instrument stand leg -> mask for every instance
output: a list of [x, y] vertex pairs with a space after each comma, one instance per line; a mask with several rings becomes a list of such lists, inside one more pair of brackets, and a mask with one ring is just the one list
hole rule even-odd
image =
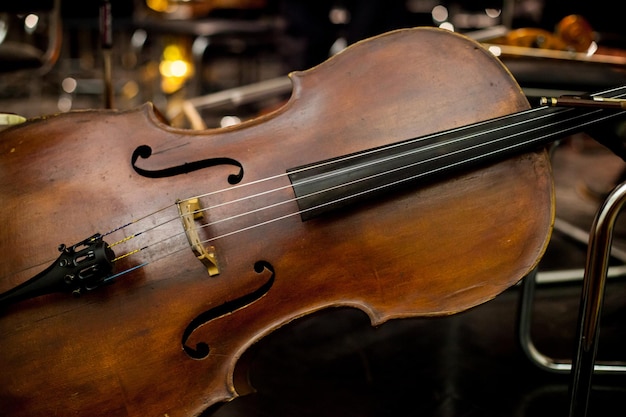
[[[542, 283], [556, 283], [580, 281], [584, 281], [584, 269], [542, 272], [535, 269], [525, 277], [521, 285], [520, 298], [516, 324], [519, 345], [521, 349], [532, 363], [545, 371], [562, 374], [570, 374], [572, 369], [572, 360], [564, 358], [554, 358], [544, 354], [535, 346], [531, 334], [533, 319], [533, 305], [536, 286]], [[594, 370], [595, 374], [626, 374], [626, 361], [595, 361]], [[625, 276], [625, 266], [615, 266], [608, 269], [607, 278], [620, 278]]]
[[547, 371], [566, 374], [571, 372], [571, 361], [565, 360], [558, 360], [541, 353], [536, 347], [531, 337], [532, 317], [532, 309], [538, 271], [535, 268], [531, 273], [524, 278], [521, 290], [519, 308], [517, 318], [518, 339], [521, 349], [531, 361], [540, 368]]
[[[616, 248], [611, 248], [614, 225], [626, 201], [626, 182], [615, 187], [599, 209], [587, 238], [587, 256], [582, 278], [583, 282], [577, 327], [576, 350], [574, 361], [556, 360], [541, 353], [534, 344], [531, 337], [532, 307], [536, 283], [544, 280], [543, 274], [535, 269], [524, 279], [520, 299], [517, 328], [520, 347], [531, 361], [543, 370], [571, 375], [569, 417], [586, 417], [591, 390], [591, 381], [593, 374], [622, 374], [626, 372], [626, 362], [601, 362], [596, 360], [597, 347], [599, 339], [600, 318], [607, 276], [623, 276], [624, 267], [619, 266], [609, 269], [609, 259], [611, 255], [622, 262], [626, 262], [626, 254]], [[584, 243], [581, 231], [575, 230], [568, 224], [557, 219], [554, 227], [576, 241]], [[558, 271], [558, 277], [552, 277], [545, 282], [571, 281], [579, 279], [578, 271]]]
[[573, 362], [556, 360], [541, 353], [535, 346], [530, 335], [532, 320], [532, 306], [538, 271], [534, 269], [524, 280], [520, 300], [518, 316], [518, 335], [521, 348], [530, 360], [544, 370], [559, 373], [571, 373], [569, 417], [586, 417], [591, 389], [591, 380], [594, 373], [606, 373], [613, 374], [626, 372], [625, 362], [596, 363], [597, 346], [599, 338], [600, 318], [608, 270], [614, 226], [623, 206], [626, 202], [626, 182], [614, 188], [596, 214], [590, 233], [579, 311], [575, 358]]
[[591, 381], [594, 371], [599, 336], [600, 318], [603, 300], [614, 227], [617, 218], [626, 200], [626, 183], [622, 183], [611, 192], [596, 215], [590, 233], [579, 313], [577, 347], [575, 359], [572, 368], [572, 379], [570, 389], [570, 417], [586, 417], [589, 399], [591, 388]]

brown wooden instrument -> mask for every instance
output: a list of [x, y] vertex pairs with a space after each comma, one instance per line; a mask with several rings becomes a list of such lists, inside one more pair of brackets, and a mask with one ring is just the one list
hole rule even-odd
[[[249, 392], [245, 371], [236, 363], [246, 349], [280, 326], [324, 308], [347, 306], [364, 310], [376, 326], [390, 319], [452, 314], [487, 301], [522, 278], [537, 263], [548, 242], [554, 213], [554, 196], [550, 166], [543, 145], [552, 138], [615, 114], [604, 110], [550, 108], [532, 109], [506, 69], [480, 45], [459, 35], [438, 29], [420, 28], [393, 32], [357, 44], [309, 71], [293, 74], [294, 90], [290, 101], [279, 110], [234, 127], [203, 131], [178, 130], [162, 123], [149, 104], [132, 111], [79, 111], [29, 121], [0, 133], [1, 252], [0, 299], [0, 409], [5, 416], [196, 416], [209, 406]], [[18, 295], [10, 290], [36, 276], [52, 282], [61, 293]], [[453, 130], [414, 141], [410, 139], [449, 129]], [[77, 298], [63, 292], [83, 293]]]
[[554, 33], [546, 30], [537, 28], [523, 28], [512, 30], [502, 37], [492, 40], [493, 43], [499, 43], [512, 46], [531, 47], [543, 49], [550, 49], [574, 52], [587, 52], [589, 48], [594, 40], [594, 33], [590, 25], [585, 18], [579, 15], [569, 15], [557, 23]]
[[595, 43], [596, 34], [586, 19], [579, 15], [568, 15], [559, 21], [553, 32], [538, 28], [521, 28], [512, 30], [501, 36], [486, 40], [486, 46], [498, 45], [499, 53], [502, 57], [523, 58], [542, 58], [615, 65], [621, 66], [626, 63], [626, 54], [624, 50]]

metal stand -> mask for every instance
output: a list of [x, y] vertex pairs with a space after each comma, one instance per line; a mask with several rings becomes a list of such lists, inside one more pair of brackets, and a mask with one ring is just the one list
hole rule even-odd
[[[532, 310], [535, 288], [538, 283], [551, 283], [570, 282], [578, 280], [584, 281], [584, 270], [575, 269], [552, 272], [539, 272], [535, 270], [525, 277], [521, 289], [517, 330], [519, 343], [526, 356], [537, 366], [545, 371], [562, 374], [569, 374], [572, 369], [572, 361], [569, 359], [549, 357], [538, 350], [531, 337], [532, 317]], [[596, 361], [594, 365], [594, 372], [598, 374], [615, 374], [626, 373], [626, 362], [607, 361]], [[608, 269], [607, 278], [614, 278], [626, 276], [626, 266], [616, 266]]]
[[626, 200], [626, 182], [616, 187], [608, 197], [598, 211], [590, 231], [579, 313], [576, 354], [573, 362], [553, 359], [539, 352], [534, 345], [530, 337], [531, 311], [533, 293], [538, 272], [534, 271], [525, 279], [521, 299], [518, 331], [522, 348], [531, 360], [545, 370], [561, 373], [571, 373], [570, 400], [569, 417], [586, 417], [591, 389], [591, 380], [594, 373], [626, 373], [626, 362], [596, 362], [596, 357], [599, 335], [600, 319], [606, 280], [611, 271], [608, 266], [615, 222]]
[[[591, 229], [583, 285], [579, 314], [578, 343], [576, 355], [572, 370], [572, 377], [570, 411], [570, 417], [584, 417], [587, 413], [590, 392], [599, 335], [600, 319], [613, 234], [613, 229], [617, 218], [626, 200], [626, 183], [622, 183], [613, 190], [598, 211]], [[621, 364], [618, 371], [623, 372], [626, 368]]]

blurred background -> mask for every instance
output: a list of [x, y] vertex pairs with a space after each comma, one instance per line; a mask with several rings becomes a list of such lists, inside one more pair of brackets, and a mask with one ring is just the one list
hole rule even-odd
[[[173, 125], [184, 127], [210, 127], [233, 123], [272, 109], [288, 96], [290, 87], [284, 78], [290, 71], [308, 69], [357, 41], [389, 30], [414, 26], [438, 26], [473, 36], [482, 41], [502, 46], [491, 49], [508, 65], [529, 96], [546, 93], [542, 90], [584, 91], [623, 82], [626, 41], [625, 26], [614, 2], [602, 1], [509, 0], [449, 1], [427, 0], [318, 0], [123, 0], [76, 2], [57, 0], [21, 0], [0, 5], [0, 112], [15, 113], [28, 117], [77, 109], [112, 107], [125, 110], [151, 100]], [[253, 86], [230, 94], [213, 94], [243, 86]]]

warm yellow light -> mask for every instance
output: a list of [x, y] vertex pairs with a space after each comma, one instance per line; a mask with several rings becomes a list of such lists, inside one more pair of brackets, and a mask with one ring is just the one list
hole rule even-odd
[[168, 45], [164, 48], [163, 55], [163, 59], [165, 60], [172, 61], [182, 59], [184, 55], [183, 52], [179, 46], [175, 44], [170, 44], [172, 45]]
[[167, 93], [172, 93], [183, 87], [188, 78], [192, 76], [194, 71], [193, 65], [188, 58], [190, 54], [184, 43], [171, 43], [164, 47], [162, 55], [162, 60], [159, 64], [159, 72], [162, 78], [161, 82], [163, 91]]
[[136, 97], [139, 92], [139, 88], [138, 84], [134, 81], [129, 81], [123, 85], [122, 89], [122, 93], [127, 99], [131, 99], [135, 97]]
[[182, 79], [174, 77], [170, 77], [161, 79], [161, 88], [164, 93], [168, 94], [172, 94], [176, 92], [182, 88], [184, 83]]
[[187, 75], [188, 73], [188, 65], [185, 61], [181, 60], [176, 60], [171, 62], [170, 70], [173, 77], [183, 77]]
[[169, 4], [168, 0], [146, 0], [146, 4], [149, 8], [158, 12], [164, 12], [168, 10]]
[[189, 65], [185, 61], [181, 60], [177, 60], [173, 61], [162, 61], [160, 65], [160, 72], [163, 77], [174, 77], [181, 78], [186, 77], [189, 73]]

